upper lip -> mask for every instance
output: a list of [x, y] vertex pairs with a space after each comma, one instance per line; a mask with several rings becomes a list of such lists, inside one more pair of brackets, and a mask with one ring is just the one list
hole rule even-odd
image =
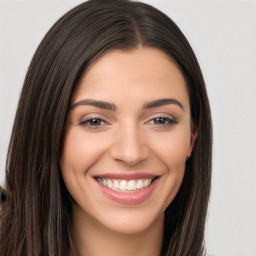
[[141, 179], [146, 178], [151, 179], [160, 176], [152, 173], [142, 172], [124, 172], [122, 173], [109, 173], [97, 175], [93, 178], [98, 178], [115, 179], [130, 180], [137, 179]]

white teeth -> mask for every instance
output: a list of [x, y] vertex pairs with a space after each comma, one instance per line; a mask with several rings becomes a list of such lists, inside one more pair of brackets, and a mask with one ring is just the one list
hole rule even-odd
[[144, 187], [147, 187], [149, 184], [149, 180], [147, 178], [144, 182]]
[[128, 186], [127, 187], [129, 191], [136, 190], [136, 184], [135, 180], [131, 180], [128, 182]]
[[138, 180], [136, 187], [138, 189], [142, 189], [144, 184], [143, 181], [144, 180]]
[[152, 181], [152, 179], [146, 179], [132, 180], [126, 181], [128, 180], [109, 179], [103, 178], [97, 178], [98, 181], [103, 185], [115, 191], [124, 192], [128, 192], [137, 191], [141, 189], [150, 185]]
[[109, 178], [109, 180], [107, 180], [107, 186], [110, 188], [112, 188], [112, 182]]
[[115, 189], [119, 189], [120, 187], [120, 186], [117, 180], [114, 180], [114, 187]]
[[122, 180], [120, 183], [120, 189], [123, 190], [127, 190], [127, 181], [126, 180]]

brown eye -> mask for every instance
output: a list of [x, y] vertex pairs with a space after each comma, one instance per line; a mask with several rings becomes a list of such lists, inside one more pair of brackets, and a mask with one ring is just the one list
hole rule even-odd
[[156, 118], [153, 120], [154, 124], [162, 124], [160, 125], [168, 123], [168, 120], [165, 118], [163, 118], [159, 117], [161, 118]]
[[150, 122], [150, 123], [158, 125], [170, 125], [175, 124], [178, 122], [174, 120], [169, 118], [163, 117], [159, 117], [152, 119]]
[[92, 119], [88, 119], [81, 122], [80, 125], [85, 126], [87, 126], [89, 128], [97, 128], [102, 126], [106, 124], [107, 124], [107, 122], [100, 118], [90, 118]]
[[95, 119], [92, 119], [86, 122], [90, 125], [95, 126], [100, 126], [103, 122], [104, 124], [103, 120], [102, 120], [98, 118], [93, 118]]

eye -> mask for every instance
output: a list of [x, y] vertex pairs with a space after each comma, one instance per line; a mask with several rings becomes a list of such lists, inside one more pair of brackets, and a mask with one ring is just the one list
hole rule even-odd
[[172, 125], [177, 124], [177, 121], [173, 119], [165, 117], [158, 117], [154, 118], [147, 122], [149, 124], [151, 124], [159, 126], [168, 126]]
[[90, 129], [96, 129], [108, 124], [107, 122], [100, 118], [92, 118], [85, 120], [81, 121], [80, 125], [84, 126]]

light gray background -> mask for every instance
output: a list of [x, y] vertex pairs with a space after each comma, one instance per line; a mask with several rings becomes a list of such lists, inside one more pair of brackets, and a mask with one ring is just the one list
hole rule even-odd
[[[214, 160], [212, 192], [206, 234], [206, 244], [209, 255], [220, 256], [256, 256], [256, 160], [256, 102], [255, 98], [256, 90], [256, 1], [244, 0], [237, 1], [227, 0], [186, 0], [172, 0], [158, 1], [148, 0], [144, 2], [154, 5], [170, 16], [178, 25], [191, 43], [201, 65], [207, 85], [212, 110], [214, 129]], [[37, 1], [19, 0], [15, 1], [7, 0], [0, 0], [0, 184], [4, 183], [4, 165], [9, 138], [19, 95], [26, 71], [33, 54], [43, 36], [54, 22], [69, 9], [82, 1], [74, 0], [61, 0]]]

